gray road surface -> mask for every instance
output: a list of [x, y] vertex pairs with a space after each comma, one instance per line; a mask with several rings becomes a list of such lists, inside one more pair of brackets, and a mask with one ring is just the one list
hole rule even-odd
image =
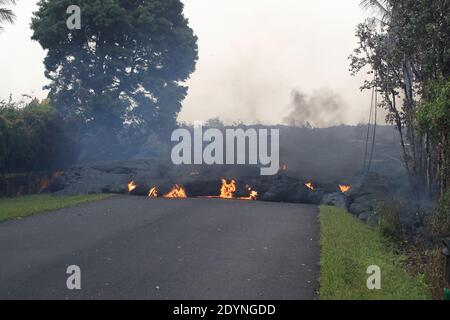
[[[318, 282], [319, 238], [318, 207], [306, 205], [211, 199], [149, 199], [142, 197], [118, 196], [110, 199], [0, 224], [0, 299], [315, 299]], [[81, 290], [71, 291], [67, 289], [66, 281], [69, 276], [66, 272], [68, 265], [78, 265], [81, 269]]]

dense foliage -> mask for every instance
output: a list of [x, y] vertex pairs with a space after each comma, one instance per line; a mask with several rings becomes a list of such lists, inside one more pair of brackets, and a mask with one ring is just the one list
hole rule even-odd
[[[429, 193], [439, 189], [441, 195], [448, 186], [441, 181], [449, 178], [441, 163], [441, 142], [436, 140], [436, 127], [426, 127], [436, 124], [432, 121], [427, 121], [434, 112], [449, 112], [442, 108], [448, 108], [448, 97], [443, 96], [439, 101], [434, 101], [436, 89], [427, 90], [436, 83], [448, 82], [450, 75], [450, 50], [449, 46], [450, 30], [450, 2], [446, 0], [367, 0], [363, 3], [376, 7], [380, 12], [379, 17], [358, 26], [357, 33], [359, 44], [351, 58], [351, 71], [353, 75], [366, 69], [373, 78], [365, 82], [362, 88], [374, 90], [381, 96], [378, 106], [386, 109], [388, 113], [387, 121], [394, 124], [400, 133], [404, 162], [413, 186], [422, 194], [424, 185]], [[439, 128], [440, 132], [450, 131], [447, 121], [440, 121]], [[417, 112], [421, 105], [421, 127], [417, 126]]]
[[427, 134], [435, 145], [437, 173], [438, 172], [437, 180], [438, 186], [442, 196], [448, 188], [450, 184], [450, 97], [450, 80], [445, 81], [437, 81], [429, 83], [426, 92], [427, 98], [418, 109], [416, 116], [419, 127], [423, 134]]
[[33, 100], [23, 106], [10, 102], [0, 102], [0, 173], [17, 172], [43, 171], [50, 170], [68, 163], [74, 158], [73, 142], [69, 138], [64, 127], [64, 125], [55, 109], [46, 101]]
[[142, 144], [153, 132], [169, 139], [169, 133], [176, 124], [176, 119], [188, 89], [183, 84], [194, 70], [198, 58], [197, 47], [197, 39], [183, 14], [183, 5], [180, 0], [81, 0], [74, 2], [81, 8], [81, 29], [69, 30], [65, 22], [69, 16], [66, 12], [67, 8], [75, 3], [71, 0], [41, 0], [32, 21], [33, 39], [38, 41], [47, 52], [45, 60], [46, 76], [51, 80], [49, 96], [59, 112], [64, 118], [82, 124], [85, 137], [91, 136], [98, 146], [110, 145], [116, 148], [121, 145]]

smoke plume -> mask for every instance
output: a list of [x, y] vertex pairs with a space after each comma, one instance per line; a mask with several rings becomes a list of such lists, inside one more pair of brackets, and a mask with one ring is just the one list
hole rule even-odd
[[344, 110], [346, 110], [346, 105], [340, 96], [329, 89], [316, 90], [310, 97], [298, 90], [293, 90], [291, 104], [292, 110], [290, 114], [284, 119], [284, 123], [290, 126], [302, 127], [306, 126], [321, 127], [327, 127], [335, 125], [341, 125], [344, 121]]

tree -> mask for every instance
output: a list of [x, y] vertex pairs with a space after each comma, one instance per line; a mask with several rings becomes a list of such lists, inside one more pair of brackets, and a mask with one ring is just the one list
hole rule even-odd
[[71, 139], [57, 112], [47, 100], [40, 100], [30, 98], [25, 101], [15, 102], [10, 99], [9, 101], [0, 101], [0, 174], [50, 170], [59, 169], [69, 164], [74, 157], [76, 150], [73, 148], [74, 144]]
[[383, 1], [367, 0], [363, 4], [375, 7], [382, 13], [379, 25], [375, 29], [367, 23], [359, 24], [356, 34], [360, 43], [351, 58], [351, 72], [355, 74], [369, 68], [368, 73], [373, 76], [373, 80], [366, 81], [361, 89], [373, 89], [381, 95], [382, 99], [379, 105], [388, 111], [387, 122], [395, 124], [400, 134], [404, 162], [412, 183], [416, 190], [421, 191], [424, 185], [430, 192], [436, 187], [438, 173], [436, 167], [436, 147], [427, 131], [418, 130], [416, 118], [417, 111], [422, 102], [429, 99], [426, 88], [431, 81], [448, 79], [450, 70], [448, 41], [449, 35], [448, 21], [450, 21], [450, 3], [445, 0], [387, 0]]
[[4, 30], [1, 24], [6, 23], [13, 23], [15, 19], [15, 15], [11, 9], [5, 7], [3, 6], [11, 5], [15, 5], [17, 1], [13, 0], [0, 0], [0, 31]]
[[416, 117], [419, 128], [423, 134], [427, 134], [432, 140], [436, 150], [436, 157], [437, 185], [440, 192], [440, 196], [443, 197], [450, 184], [450, 79], [446, 81], [434, 81], [429, 83], [426, 92], [428, 99], [421, 104], [417, 111]]
[[181, 107], [181, 103], [187, 93], [187, 88], [182, 84], [194, 70], [198, 56], [197, 39], [183, 14], [183, 4], [178, 0], [82, 0], [76, 1], [81, 10], [81, 29], [69, 30], [63, 17], [68, 17], [67, 8], [73, 4], [73, 0], [40, 0], [39, 9], [32, 19], [33, 39], [38, 41], [44, 49], [48, 50], [45, 60], [46, 77], [51, 80], [49, 98], [66, 120], [82, 124], [88, 135], [102, 137], [101, 145], [117, 146], [121, 139], [129, 139], [122, 145], [127, 145], [132, 137], [133, 142], [141, 142], [153, 132], [163, 136], [176, 125], [176, 119]]
[[360, 6], [369, 11], [370, 11], [373, 16], [373, 18], [381, 24], [384, 24], [389, 22], [391, 18], [391, 14], [389, 4], [390, 6], [389, 1], [385, 0], [377, 1], [379, 0], [365, 0], [361, 2]]

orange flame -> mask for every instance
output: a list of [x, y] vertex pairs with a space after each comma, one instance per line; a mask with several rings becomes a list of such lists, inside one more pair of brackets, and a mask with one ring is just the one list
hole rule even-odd
[[249, 188], [250, 194], [248, 197], [242, 197], [238, 199], [245, 200], [257, 200], [258, 194], [258, 192], [250, 189]]
[[339, 185], [339, 188], [342, 193], [346, 193], [351, 190], [352, 187], [348, 185]]
[[227, 183], [226, 179], [222, 179], [222, 185], [219, 198], [230, 199], [231, 199], [234, 197], [234, 193], [236, 190], [236, 184], [234, 180], [231, 180], [230, 183]]
[[315, 190], [315, 187], [314, 187], [312, 182], [308, 182], [304, 184], [307, 188], [311, 190]]
[[250, 199], [253, 200], [257, 200], [258, 194], [258, 192], [253, 190], [250, 192]]
[[148, 198], [149, 197], [155, 198], [158, 197], [158, 192], [157, 187], [154, 187], [150, 189], [148, 194]]
[[162, 197], [167, 198], [187, 198], [187, 196], [186, 192], [184, 188], [178, 185], [175, 185], [171, 191]]
[[[55, 182], [56, 179], [62, 175], [63, 175], [63, 172], [61, 171], [56, 171], [52, 173], [50, 177], [46, 177], [39, 179], [38, 184], [39, 184], [38, 188], [39, 187], [38, 193], [41, 193], [47, 191], [51, 185]], [[21, 194], [21, 191], [19, 191], [19, 194]]]
[[130, 181], [132, 182], [129, 182], [127, 186], [128, 186], [128, 192], [130, 193], [137, 188], [137, 186], [134, 181]]

